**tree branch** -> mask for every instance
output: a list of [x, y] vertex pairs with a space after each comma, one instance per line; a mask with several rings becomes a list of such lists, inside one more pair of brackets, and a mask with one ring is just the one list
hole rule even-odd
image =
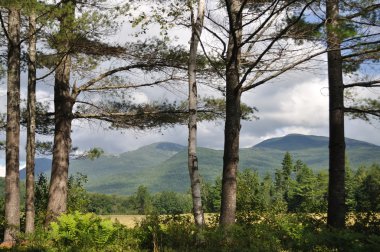
[[380, 8], [380, 4], [375, 4], [368, 6], [364, 8], [361, 8], [361, 10], [359, 12], [355, 13], [352, 14], [347, 16], [343, 16], [342, 19], [352, 19], [356, 17], [362, 16], [367, 12], [375, 10]]
[[359, 82], [347, 84], [344, 85], [344, 88], [359, 87], [380, 87], [380, 80], [375, 80], [373, 81]]
[[327, 51], [325, 50], [323, 50], [316, 53], [309, 55], [309, 56], [302, 59], [280, 70], [274, 74], [258, 82], [249, 84], [242, 88], [242, 92], [244, 92], [261, 85], [265, 83], [270, 80], [271, 80], [288, 71], [295, 68], [297, 66], [308, 61], [313, 58], [323, 54]]
[[[132, 69], [140, 69], [158, 67], [175, 67], [171, 65], [158, 63], [138, 63], [132, 65], [116, 68], [103, 73], [87, 82], [75, 90], [73, 90], [73, 95], [77, 96], [81, 92], [87, 90], [92, 86], [101, 80], [116, 73], [124, 71], [128, 71]], [[176, 68], [184, 69], [180, 67]]]
[[380, 110], [362, 109], [357, 108], [353, 107], [345, 107], [344, 110], [344, 112], [349, 113], [358, 114], [362, 114], [361, 116], [359, 115], [357, 116], [364, 118], [368, 120], [368, 118], [366, 118], [367, 113], [368, 114], [373, 116], [378, 117], [380, 118]]
[[[250, 74], [254, 67], [258, 66], [257, 65], [266, 54], [279, 39], [294, 25], [302, 18], [303, 14], [306, 10], [308, 7], [314, 1], [310, 1], [312, 2], [307, 3], [302, 9], [299, 15], [296, 20], [283, 29], [271, 42], [264, 50], [259, 56], [253, 64], [247, 69], [242, 78], [240, 81], [239, 86], [236, 88], [241, 88], [243, 84], [246, 80], [249, 74]], [[277, 76], [282, 73], [279, 72], [279, 74], [275, 76]], [[290, 69], [286, 68], [286, 71]]]
[[8, 41], [10, 41], [10, 38], [6, 28], [5, 25], [2, 15], [1, 10], [0, 13], [0, 17], [1, 27], [3, 28], [4, 32], [5, 35]]
[[154, 82], [141, 84], [133, 84], [115, 85], [109, 85], [94, 87], [93, 86], [82, 90], [82, 92], [93, 91], [110, 90], [123, 89], [136, 88], [147, 87], [156, 85], [164, 83], [170, 81], [177, 80], [181, 80], [181, 78], [173, 77], [162, 80], [159, 80]]

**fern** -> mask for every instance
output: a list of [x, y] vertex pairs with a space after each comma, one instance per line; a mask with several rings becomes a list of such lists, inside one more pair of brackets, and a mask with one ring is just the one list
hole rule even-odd
[[68, 214], [64, 214], [59, 217], [56, 222], [51, 223], [50, 239], [54, 242], [54, 247], [61, 251], [98, 251], [99, 249], [103, 250], [114, 250], [115, 246], [121, 248], [122, 246], [118, 245], [119, 234], [124, 227], [120, 225], [114, 224], [110, 219], [103, 219], [91, 213], [83, 214], [79, 212], [75, 212]]

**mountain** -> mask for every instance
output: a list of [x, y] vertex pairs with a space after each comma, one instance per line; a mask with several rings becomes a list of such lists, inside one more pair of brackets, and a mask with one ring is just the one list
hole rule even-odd
[[[187, 147], [172, 143], [155, 143], [135, 150], [117, 155], [105, 155], [95, 160], [72, 160], [70, 164], [70, 174], [79, 172], [88, 176], [88, 182], [86, 186], [89, 191], [113, 194], [133, 194], [139, 185], [145, 185], [153, 192], [168, 190], [183, 192], [188, 191], [190, 185], [187, 166]], [[241, 148], [239, 169], [253, 169], [262, 175], [268, 173], [272, 174], [276, 168], [280, 168], [283, 157], [286, 151], [290, 152], [294, 160], [300, 159], [315, 170], [328, 169], [328, 137], [293, 134], [284, 137], [268, 139], [250, 148]], [[355, 168], [361, 165], [369, 165], [375, 162], [380, 163], [380, 147], [372, 144], [351, 139], [346, 139], [348, 157], [351, 167]], [[198, 147], [198, 156], [200, 173], [205, 181], [213, 181], [222, 174], [223, 156], [223, 151], [206, 148]], [[36, 171], [48, 171], [52, 161], [36, 159]], [[21, 171], [24, 179], [25, 171]]]
[[[329, 138], [327, 137], [308, 135], [294, 134], [290, 134], [283, 137], [274, 138], [266, 140], [254, 146], [254, 147], [259, 148], [268, 148], [286, 151], [300, 150], [304, 149], [323, 148], [328, 148]], [[345, 139], [347, 149], [359, 147], [379, 147], [369, 143], [348, 138]]]
[[[35, 174], [37, 175], [41, 173], [45, 173], [50, 175], [51, 166], [52, 164], [52, 160], [47, 158], [36, 158], [35, 161]], [[26, 180], [26, 168], [20, 170], [20, 179], [24, 180], [25, 178]]]

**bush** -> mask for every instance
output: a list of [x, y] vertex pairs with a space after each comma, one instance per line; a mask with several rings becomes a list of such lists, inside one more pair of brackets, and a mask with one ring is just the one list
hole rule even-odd
[[119, 224], [114, 224], [110, 219], [103, 219], [91, 213], [83, 214], [75, 211], [74, 213], [61, 215], [56, 222], [51, 223], [50, 230], [47, 239], [51, 241], [50, 246], [58, 251], [120, 251], [130, 250], [137, 247], [137, 242], [133, 237], [127, 228]]

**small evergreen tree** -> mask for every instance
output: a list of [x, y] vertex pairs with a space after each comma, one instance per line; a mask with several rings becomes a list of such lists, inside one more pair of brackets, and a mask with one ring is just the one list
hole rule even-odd
[[149, 192], [147, 187], [142, 185], [141, 184], [138, 188], [136, 193], [132, 196], [132, 200], [134, 207], [138, 214], [149, 214], [152, 212], [153, 208], [152, 201], [152, 197]]

